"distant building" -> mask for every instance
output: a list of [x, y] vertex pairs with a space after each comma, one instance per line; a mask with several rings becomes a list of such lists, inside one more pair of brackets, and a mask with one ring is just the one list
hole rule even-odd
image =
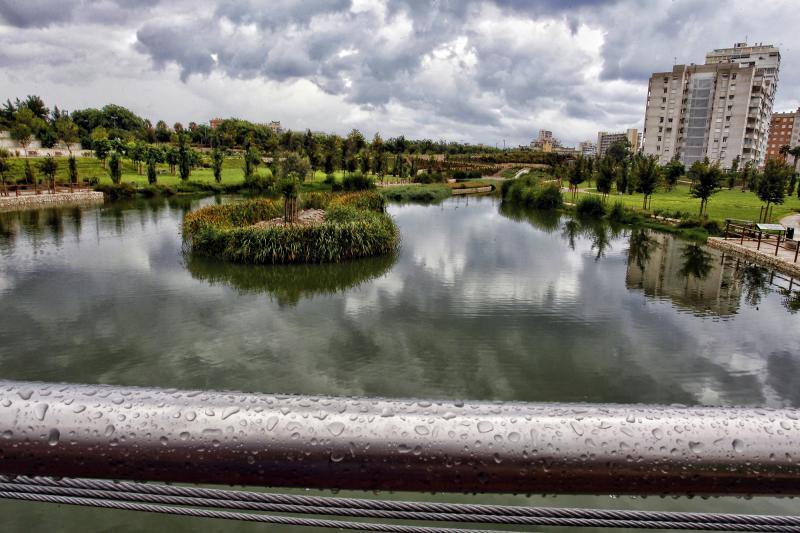
[[225, 119], [219, 118], [214, 118], [209, 121], [211, 129], [213, 130], [217, 128]]
[[639, 149], [639, 134], [637, 128], [629, 128], [625, 132], [613, 133], [603, 131], [598, 132], [598, 136], [596, 148], [596, 153], [598, 157], [603, 157], [610, 146], [620, 141], [625, 140], [629, 142], [631, 151], [636, 153]]
[[282, 132], [283, 130], [281, 126], [281, 122], [279, 121], [272, 121], [268, 123], [267, 127], [275, 133], [278, 134]]
[[593, 142], [587, 140], [582, 142], [578, 143], [577, 151], [584, 157], [592, 157], [596, 155], [597, 149], [597, 145]]
[[[780, 153], [781, 147], [788, 146], [792, 148], [800, 144], [800, 109], [794, 112], [774, 113], [771, 119], [767, 147], [766, 160], [775, 159], [784, 159]], [[786, 157], [787, 162], [794, 163], [794, 157], [788, 154]]]
[[730, 168], [733, 160], [739, 157], [741, 163], [753, 162], [762, 165], [766, 156], [768, 131], [778, 79], [780, 56], [779, 49], [771, 45], [737, 43], [734, 47], [718, 49], [708, 53], [704, 65], [675, 65], [671, 71], [655, 73], [650, 77], [644, 131], [644, 153], [657, 156], [663, 165], [676, 155], [687, 166], [706, 157], [726, 168]]
[[530, 143], [531, 149], [546, 152], [553, 152], [555, 148], [561, 147], [560, 141], [553, 136], [552, 131], [546, 130], [539, 130], [538, 137]]

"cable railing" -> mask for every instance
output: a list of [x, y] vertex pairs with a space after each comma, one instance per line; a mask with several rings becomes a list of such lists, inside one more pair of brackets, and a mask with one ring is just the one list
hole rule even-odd
[[[645, 512], [505, 507], [341, 499], [160, 485], [151, 482], [165, 482], [295, 488], [497, 493], [684, 495], [800, 495], [800, 410], [711, 407], [435, 401], [297, 396], [0, 381], [0, 498], [247, 520], [280, 523], [288, 517], [260, 514], [266, 512], [298, 515], [311, 526], [351, 528], [336, 520], [301, 517], [305, 515], [491, 524], [556, 525], [759, 531], [800, 531], [800, 518]], [[413, 529], [371, 529], [387, 531], [409, 531]]]

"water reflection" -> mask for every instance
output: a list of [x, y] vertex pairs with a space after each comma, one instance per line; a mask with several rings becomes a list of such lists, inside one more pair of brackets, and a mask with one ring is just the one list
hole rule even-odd
[[397, 258], [393, 255], [362, 259], [343, 263], [304, 265], [245, 265], [226, 262], [187, 253], [186, 263], [187, 269], [195, 279], [204, 280], [213, 285], [219, 283], [231, 286], [241, 293], [266, 293], [272, 295], [280, 305], [296, 305], [301, 299], [323, 294], [331, 294], [355, 287], [385, 274], [392, 266]]

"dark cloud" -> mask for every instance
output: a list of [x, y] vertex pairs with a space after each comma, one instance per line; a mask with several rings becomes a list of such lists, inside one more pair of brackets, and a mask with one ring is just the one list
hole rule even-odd
[[[471, 140], [492, 142], [509, 135], [523, 143], [541, 128], [552, 129], [568, 143], [594, 137], [596, 131], [642, 126], [645, 83], [651, 72], [670, 69], [674, 61], [701, 63], [707, 50], [745, 39], [771, 41], [782, 46], [784, 57], [777, 107], [798, 104], [791, 88], [800, 81], [789, 44], [799, 17], [789, 0], [777, 0], [754, 11], [746, 0], [733, 0], [724, 5], [698, 1], [592, 0], [270, 0], [139, 0], [0, 0], [0, 23], [25, 31], [0, 34], [1, 67], [9, 79], [25, 79], [20, 70], [33, 63], [48, 66], [37, 74], [39, 87], [48, 80], [75, 83], [90, 72], [107, 72], [106, 85], [121, 71], [157, 83], [174, 83], [172, 94], [188, 91], [213, 107], [247, 117], [254, 111], [210, 93], [204, 81], [217, 77], [284, 97], [270, 107], [270, 113], [321, 121], [320, 125], [304, 122], [293, 127], [338, 128], [332, 117], [309, 117], [304, 107], [288, 103], [282, 88], [301, 82], [307, 98], [328, 97], [340, 107], [338, 119], [366, 130], [437, 136], [458, 132]], [[147, 102], [144, 107], [168, 114], [176, 107], [167, 102]], [[769, 35], [756, 35], [757, 29], [770, 27]], [[93, 25], [90, 31], [76, 29], [77, 25]], [[101, 93], [95, 97], [101, 103], [109, 98]]]

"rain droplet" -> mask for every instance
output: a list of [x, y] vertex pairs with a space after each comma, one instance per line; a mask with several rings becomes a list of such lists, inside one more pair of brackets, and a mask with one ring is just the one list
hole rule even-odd
[[337, 436], [341, 435], [345, 429], [345, 425], [343, 423], [339, 422], [334, 422], [328, 425], [328, 429], [332, 435]]
[[415, 427], [415, 432], [419, 435], [423, 436], [427, 435], [431, 432], [430, 431], [427, 427], [422, 425], [419, 425]]
[[235, 414], [239, 412], [240, 409], [237, 407], [231, 407], [223, 411], [222, 418], [224, 420]]
[[734, 439], [732, 442], [732, 446], [734, 450], [735, 451], [739, 453], [743, 452], [745, 446], [743, 441], [739, 439]]
[[49, 405], [45, 403], [41, 403], [36, 405], [34, 409], [37, 419], [41, 421], [45, 419], [44, 418], [46, 414], [49, 407]]
[[652, 435], [653, 435], [655, 439], [660, 440], [663, 438], [663, 432], [660, 428], [656, 428], [652, 430]]
[[486, 433], [491, 431], [495, 428], [491, 422], [483, 420], [483, 421], [478, 422], [477, 427], [478, 431], [482, 433]]
[[688, 444], [691, 451], [695, 453], [699, 453], [704, 447], [702, 443], [700, 442], [690, 441]]
[[54, 428], [53, 428], [49, 431], [48, 438], [48, 444], [51, 446], [55, 446], [58, 444], [60, 437], [60, 433], [58, 429]]
[[266, 421], [266, 428], [268, 431], [272, 431], [274, 429], [278, 422], [278, 417], [276, 416], [270, 416]]

